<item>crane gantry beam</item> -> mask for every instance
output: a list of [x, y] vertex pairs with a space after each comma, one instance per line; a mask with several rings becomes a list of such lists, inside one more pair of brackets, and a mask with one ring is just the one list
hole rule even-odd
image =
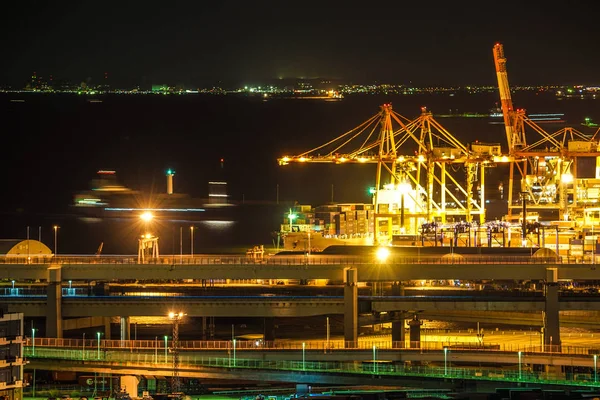
[[[479, 223], [485, 223], [485, 202], [484, 175], [486, 167], [501, 162], [508, 162], [510, 158], [500, 155], [500, 145], [478, 144], [474, 146], [465, 146], [434, 119], [432, 114], [423, 106], [420, 116], [411, 120], [393, 111], [391, 104], [382, 104], [379, 112], [355, 128], [324, 144], [295, 156], [284, 156], [278, 160], [280, 165], [287, 165], [291, 163], [329, 163], [338, 164], [357, 163], [377, 165], [373, 198], [375, 213], [375, 243], [382, 243], [390, 240], [393, 233], [389, 221], [394, 215], [408, 216], [409, 224], [401, 223], [401, 231], [416, 233], [423, 222], [435, 221], [445, 223], [448, 217], [471, 222], [474, 215], [479, 215]], [[388, 220], [386, 229], [379, 229], [380, 220]], [[474, 186], [479, 183], [479, 190]]]

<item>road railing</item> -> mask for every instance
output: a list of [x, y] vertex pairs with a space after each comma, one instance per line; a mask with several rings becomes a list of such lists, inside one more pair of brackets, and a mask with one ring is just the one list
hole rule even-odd
[[551, 264], [562, 264], [561, 260], [554, 257], [544, 257], [500, 255], [464, 255], [459, 258], [455, 257], [447, 257], [443, 254], [437, 255], [403, 256], [391, 256], [384, 260], [379, 260], [374, 253], [372, 256], [312, 255], [273, 255], [258, 259], [246, 256], [232, 255], [216, 255], [172, 256], [168, 255], [144, 260], [139, 260], [136, 256], [118, 255], [97, 256], [93, 255], [70, 255], [35, 257], [0, 255], [0, 264], [39, 265], [129, 265], [163, 265], [167, 266], [188, 265], [200, 266], [207, 265], [276, 265], [280, 266], [325, 265], [342, 265], [346, 266], [359, 265], [399, 265], [432, 264], [445, 265], [468, 264]]

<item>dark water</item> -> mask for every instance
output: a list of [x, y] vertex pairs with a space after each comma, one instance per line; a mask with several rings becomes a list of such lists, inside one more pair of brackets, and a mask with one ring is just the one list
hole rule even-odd
[[[317, 205], [332, 201], [347, 202], [370, 202], [368, 188], [374, 184], [376, 167], [364, 165], [302, 165], [278, 166], [276, 159], [287, 154], [297, 154], [316, 147], [352, 129], [378, 112], [381, 104], [391, 101], [395, 111], [409, 118], [418, 116], [421, 106], [426, 106], [436, 114], [455, 112], [487, 112], [499, 99], [495, 92], [474, 95], [350, 96], [335, 102], [304, 100], [268, 100], [228, 96], [131, 96], [111, 95], [100, 97], [102, 102], [91, 103], [81, 95], [0, 94], [0, 112], [5, 144], [0, 161], [3, 189], [0, 201], [1, 222], [0, 238], [25, 238], [27, 225], [32, 238], [38, 238], [38, 226], [42, 226], [42, 241], [53, 247], [52, 225], [58, 224], [59, 253], [93, 253], [101, 242], [105, 243], [104, 253], [132, 253], [136, 251], [136, 239], [141, 230], [129, 219], [86, 223], [72, 217], [69, 207], [76, 192], [86, 189], [98, 169], [114, 169], [125, 186], [148, 193], [165, 192], [164, 170], [175, 168], [175, 192], [188, 193], [195, 197], [207, 197], [209, 180], [226, 179], [231, 201], [248, 203], [258, 201], [274, 204], [278, 198], [280, 206], [248, 206], [235, 212], [236, 223], [230, 225], [198, 224], [195, 242], [197, 250], [271, 242], [271, 231], [278, 229], [282, 213], [293, 202]], [[594, 131], [579, 125], [586, 116], [600, 122], [600, 100], [558, 100], [553, 95], [518, 92], [514, 96], [515, 104], [531, 112], [563, 112], [569, 124], [584, 132]], [[503, 125], [490, 125], [487, 119], [467, 118], [438, 118], [439, 122], [464, 144], [476, 140], [505, 143]], [[188, 253], [190, 248], [189, 221], [178, 221], [161, 226], [162, 253], [180, 252], [179, 228], [183, 229], [182, 242]], [[497, 167], [487, 179], [488, 187], [493, 187], [502, 180], [506, 172]], [[552, 132], [562, 125], [543, 126]], [[26, 102], [9, 102], [20, 98]]]

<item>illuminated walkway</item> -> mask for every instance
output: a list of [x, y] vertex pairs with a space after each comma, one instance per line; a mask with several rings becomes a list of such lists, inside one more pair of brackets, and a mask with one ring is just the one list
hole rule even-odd
[[[191, 377], [212, 377], [322, 383], [356, 383], [365, 375], [377, 375], [384, 385], [400, 377], [418, 377], [430, 379], [458, 379], [533, 383], [552, 385], [571, 385], [581, 387], [599, 387], [597, 372], [597, 355], [600, 351], [597, 346], [528, 346], [505, 344], [485, 344], [458, 342], [431, 342], [411, 343], [421, 348], [395, 348], [391, 342], [360, 341], [357, 348], [345, 348], [342, 341], [325, 341], [270, 343], [251, 341], [184, 341], [179, 344], [179, 375]], [[154, 341], [84, 340], [36, 338], [36, 346], [27, 345], [25, 354], [30, 362], [28, 368], [140, 375], [171, 375], [173, 366], [172, 341]], [[567, 373], [532, 371], [531, 365], [563, 366]], [[574, 367], [582, 367], [586, 373], [568, 373]], [[486, 367], [485, 365], [504, 365], [503, 368]], [[455, 367], [456, 362], [470, 367]], [[558, 371], [555, 367], [547, 371]]]

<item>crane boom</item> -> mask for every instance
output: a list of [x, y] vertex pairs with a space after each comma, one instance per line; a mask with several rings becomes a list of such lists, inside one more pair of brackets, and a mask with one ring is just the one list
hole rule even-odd
[[508, 150], [512, 154], [517, 147], [525, 146], [525, 139], [524, 135], [518, 132], [516, 114], [515, 109], [514, 111], [508, 80], [506, 66], [506, 59], [504, 56], [503, 45], [499, 43], [493, 46], [493, 51], [499, 90], [507, 140]]

